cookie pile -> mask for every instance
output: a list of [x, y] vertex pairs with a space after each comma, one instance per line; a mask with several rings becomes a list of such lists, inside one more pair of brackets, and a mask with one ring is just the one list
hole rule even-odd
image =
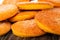
[[0, 36], [4, 35], [10, 31], [11, 29], [12, 31], [12, 33], [17, 36], [22, 37], [34, 37], [43, 35], [47, 33], [52, 33], [53, 34], [60, 35], [60, 30], [59, 32], [60, 28], [60, 4], [59, 6], [60, 2], [59, 0], [39, 0], [36, 2], [32, 2], [32, 0], [4, 0], [2, 4], [0, 6]]

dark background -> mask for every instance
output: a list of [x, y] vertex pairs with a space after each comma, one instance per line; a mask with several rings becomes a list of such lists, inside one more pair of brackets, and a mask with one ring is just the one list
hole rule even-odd
[[6, 35], [2, 36], [0, 36], [0, 40], [60, 40], [60, 36], [58, 35], [50, 34], [48, 33], [44, 35], [37, 37], [25, 38], [18, 37], [14, 35], [13, 35], [11, 31], [9, 31]]

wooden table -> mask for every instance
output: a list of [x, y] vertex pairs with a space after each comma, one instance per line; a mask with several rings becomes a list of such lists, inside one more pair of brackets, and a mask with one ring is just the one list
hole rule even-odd
[[47, 34], [37, 37], [25, 38], [18, 37], [12, 34], [11, 30], [10, 32], [9, 32], [5, 35], [0, 37], [0, 40], [60, 40], [60, 36], [52, 34], [47, 33]]

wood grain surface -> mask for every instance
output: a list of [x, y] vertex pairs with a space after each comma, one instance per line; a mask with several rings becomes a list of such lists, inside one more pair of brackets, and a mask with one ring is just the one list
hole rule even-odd
[[25, 38], [18, 37], [12, 34], [11, 30], [10, 32], [9, 32], [5, 35], [4, 36], [0, 36], [0, 40], [60, 40], [60, 36], [52, 34], [47, 33], [47, 34], [37, 37]]

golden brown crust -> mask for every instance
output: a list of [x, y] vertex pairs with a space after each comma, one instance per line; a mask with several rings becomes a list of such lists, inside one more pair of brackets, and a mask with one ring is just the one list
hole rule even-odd
[[[50, 10], [47, 10], [40, 12], [36, 15], [35, 19], [37, 23], [40, 27], [42, 29], [47, 32], [56, 34], [60, 35], [60, 30], [59, 32], [60, 28], [60, 10], [59, 12], [60, 8], [54, 8]], [[55, 28], [56, 28], [56, 29], [55, 30]]]
[[24, 10], [35, 10], [46, 9], [53, 8], [53, 5], [51, 3], [47, 2], [25, 2], [21, 3], [23, 2], [18, 2], [17, 5], [19, 8], [19, 9]]
[[[44, 34], [46, 33], [42, 31], [36, 24], [34, 20], [26, 20], [24, 21], [19, 21], [13, 24], [12, 27], [13, 34], [20, 37], [32, 37], [39, 36]], [[38, 32], [37, 33], [37, 31], [38, 31]]]
[[0, 36], [4, 35], [5, 34], [10, 31], [11, 27], [11, 24], [8, 22], [0, 22]]
[[34, 18], [37, 13], [36, 11], [22, 11], [24, 12], [20, 12], [15, 16], [9, 19], [11, 22], [20, 21], [29, 19]]
[[50, 2], [54, 4], [54, 6], [59, 7], [60, 7], [60, 0], [37, 0], [39, 1], [43, 1]]
[[29, 2], [29, 0], [4, 0], [3, 3], [4, 4], [15, 4], [19, 2]]
[[7, 19], [13, 16], [17, 13], [18, 9], [16, 6], [17, 5], [7, 4], [5, 5], [1, 5], [0, 8], [0, 21], [6, 20]]

